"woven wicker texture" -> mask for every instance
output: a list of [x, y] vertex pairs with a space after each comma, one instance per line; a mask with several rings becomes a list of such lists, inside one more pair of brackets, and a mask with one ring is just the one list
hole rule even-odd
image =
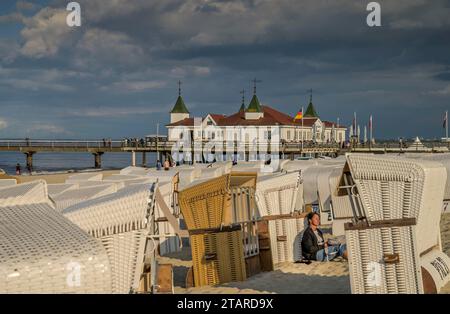
[[230, 199], [229, 188], [230, 175], [225, 175], [218, 178], [213, 179], [188, 188], [183, 190], [179, 194], [179, 200], [180, 208], [182, 213], [188, 230], [218, 228], [222, 225], [230, 223], [229, 219], [231, 215], [231, 207], [229, 203]]
[[148, 168], [136, 167], [131, 166], [121, 169], [119, 173], [122, 175], [136, 175], [143, 176], [147, 175], [150, 170]]
[[145, 247], [147, 240], [147, 236], [148, 232], [145, 230], [138, 230], [101, 237], [100, 239], [107, 252], [111, 267], [112, 284], [113, 292], [124, 294], [138, 288], [140, 276], [143, 272]]
[[7, 187], [11, 186], [16, 185], [17, 182], [16, 179], [0, 179], [0, 188], [3, 187]]
[[429, 161], [370, 156], [366, 155], [350, 154], [347, 158], [352, 177], [356, 185], [366, 217], [370, 221], [392, 219], [417, 218], [418, 247], [420, 253], [436, 245], [439, 237], [439, 224], [446, 179], [446, 172], [441, 164]]
[[101, 243], [90, 236], [55, 210], [47, 203], [37, 203], [33, 204], [0, 207], [0, 261], [0, 292], [5, 293], [112, 293], [109, 260]]
[[304, 219], [289, 218], [291, 219], [285, 219], [269, 220], [269, 230], [271, 246], [272, 259], [274, 265], [284, 262], [294, 262], [302, 259], [301, 246], [301, 239], [304, 228]]
[[235, 281], [242, 281], [246, 279], [246, 273], [242, 242], [242, 233], [239, 231], [214, 233], [194, 235], [190, 236], [192, 251], [192, 256], [195, 286], [214, 285]]
[[148, 201], [150, 194], [149, 186], [145, 185], [138, 185], [125, 188], [113, 194], [107, 195], [82, 202], [67, 208], [62, 212], [65, 216], [84, 230], [95, 237], [101, 237], [119, 233], [128, 232], [145, 228], [147, 223]]
[[103, 176], [103, 174], [101, 173], [78, 173], [80, 174], [76, 174], [69, 176], [67, 180], [66, 179], [66, 183], [73, 183], [79, 181], [83, 181], [90, 180], [97, 181], [102, 180]]
[[299, 172], [294, 172], [292, 173], [267, 177], [263, 177], [258, 179], [256, 190], [256, 198], [259, 214], [262, 217], [272, 215], [290, 214], [295, 210], [302, 210], [296, 206], [298, 206], [298, 200], [297, 196], [300, 184], [300, 176]]
[[[126, 187], [116, 193], [83, 202], [66, 209], [64, 215], [91, 235], [101, 240], [107, 252], [111, 265], [113, 292], [118, 293], [126, 293], [139, 288], [140, 277], [143, 272], [144, 262], [146, 254], [146, 247], [149, 247], [149, 221], [150, 209], [154, 203], [153, 192], [157, 188], [157, 184], [137, 185]], [[151, 246], [156, 249], [155, 245]]]
[[[416, 233], [415, 226], [406, 226], [404, 227], [398, 227], [356, 230], [346, 230], [347, 247], [349, 254], [349, 265], [352, 293], [356, 293], [360, 294], [365, 293], [405, 293], [414, 294], [423, 292], [422, 281], [419, 260], [419, 254], [416, 243], [415, 235]], [[385, 254], [398, 254], [399, 258], [399, 263], [387, 263], [383, 262]]]
[[48, 184], [47, 187], [49, 196], [53, 198], [54, 197], [59, 194], [64, 192], [68, 190], [78, 189], [79, 188], [79, 184]]
[[42, 180], [38, 180], [27, 183], [4, 187], [0, 188], [0, 206], [10, 206], [27, 204], [42, 203], [50, 203], [50, 200], [48, 198], [48, 194], [46, 182]]
[[110, 194], [117, 192], [117, 189], [115, 185], [103, 185], [99, 186], [81, 188], [72, 190], [68, 190], [55, 196], [51, 199], [55, 202], [56, 210], [62, 211], [67, 208], [71, 206], [88, 200], [93, 199]]
[[450, 200], [450, 154], [406, 154], [405, 157], [417, 159], [433, 161], [438, 162], [444, 166], [446, 170], [447, 174], [447, 179], [445, 187], [444, 198], [444, 200]]

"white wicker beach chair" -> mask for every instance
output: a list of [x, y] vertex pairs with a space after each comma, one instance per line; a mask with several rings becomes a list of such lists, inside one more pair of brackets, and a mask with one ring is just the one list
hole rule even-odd
[[80, 173], [69, 176], [66, 180], [66, 183], [75, 183], [78, 181], [83, 181], [90, 180], [97, 181], [102, 180], [103, 176], [103, 174], [101, 173], [91, 173], [87, 172], [89, 173]]
[[259, 177], [256, 188], [256, 199], [260, 216], [282, 215], [289, 214], [296, 210], [301, 210], [301, 208], [295, 208], [298, 203], [297, 194], [299, 190], [300, 182], [300, 172], [293, 172], [293, 173], [263, 177]]
[[[425, 285], [420, 264], [432, 250], [440, 250], [440, 233], [439, 224], [446, 177], [446, 172], [441, 164], [429, 161], [350, 154], [347, 158], [347, 164], [344, 168], [340, 188], [355, 206], [354, 215], [356, 219], [365, 221], [346, 225], [346, 235], [349, 252], [352, 291], [358, 293], [417, 293], [428, 292], [429, 285]], [[450, 281], [450, 274], [442, 280]]]
[[[33, 198], [35, 203], [18, 202], [14, 205], [6, 205], [0, 202], [0, 244], [0, 293], [112, 293], [111, 271], [109, 261], [106, 252], [100, 242], [90, 236], [55, 210], [48, 198], [43, 197], [39, 199]], [[40, 191], [47, 191], [46, 182], [40, 181]]]
[[113, 291], [119, 293], [127, 293], [131, 291], [136, 291], [139, 287], [139, 281], [144, 269], [144, 265], [148, 259], [154, 260], [153, 256], [157, 247], [158, 236], [156, 232], [155, 207], [155, 195], [158, 187], [158, 183], [129, 186], [113, 194], [83, 202], [66, 209], [63, 214], [69, 219], [91, 235], [101, 240], [104, 245], [110, 260], [112, 273]]
[[283, 219], [269, 220], [269, 227], [272, 256], [272, 260], [274, 265], [284, 262], [294, 262], [302, 260], [301, 243], [302, 234], [304, 229], [304, 219], [288, 218], [290, 219]]
[[80, 188], [78, 183], [74, 184], [69, 184], [63, 183], [65, 184], [49, 184], [47, 185], [48, 193], [50, 197], [55, 197], [55, 196], [68, 190], [72, 190]]
[[17, 184], [17, 180], [15, 179], [0, 179], [0, 188], [3, 187], [7, 187], [12, 186]]
[[117, 188], [115, 184], [105, 185], [81, 188], [72, 190], [68, 190], [57, 195], [51, 198], [55, 204], [57, 210], [62, 211], [67, 208], [73, 205], [83, 202], [87, 200], [94, 199], [99, 197], [117, 192]]
[[27, 183], [25, 183], [12, 186], [8, 186], [0, 188], [0, 206], [11, 206], [28, 204], [39, 203], [50, 203], [48, 196], [47, 186], [44, 180], [37, 180]]
[[119, 173], [122, 175], [134, 175], [145, 176], [150, 170], [151, 169], [140, 167], [136, 167], [131, 166], [121, 169]]

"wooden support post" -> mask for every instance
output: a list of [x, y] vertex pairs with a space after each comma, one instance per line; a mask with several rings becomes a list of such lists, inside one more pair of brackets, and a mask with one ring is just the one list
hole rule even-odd
[[32, 171], [33, 167], [33, 155], [36, 153], [31, 151], [25, 153], [26, 157], [26, 161], [27, 169], [31, 171]]
[[131, 151], [131, 166], [135, 167], [136, 165], [136, 153], [133, 149], [133, 151]]
[[142, 152], [142, 166], [145, 167], [146, 167], [147, 162], [146, 161], [146, 152], [144, 152], [146, 151]]
[[94, 165], [96, 169], [101, 168], [101, 157], [103, 154], [103, 152], [95, 152], [97, 153], [93, 153], [95, 162], [95, 165]]

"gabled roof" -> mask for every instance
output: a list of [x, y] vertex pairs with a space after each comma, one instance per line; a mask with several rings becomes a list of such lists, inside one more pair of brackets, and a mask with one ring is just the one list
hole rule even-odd
[[246, 111], [249, 112], [262, 112], [262, 109], [259, 100], [255, 94], [252, 98], [250, 103]]
[[185, 119], [172, 123], [165, 125], [168, 126], [194, 126], [194, 118], [185, 118]]
[[[283, 125], [302, 126], [302, 119], [294, 121], [293, 117], [268, 106], [261, 106], [262, 113], [264, 111], [264, 116], [258, 119], [252, 120], [245, 120], [245, 111], [240, 111], [229, 116], [214, 114], [208, 114], [214, 119], [218, 126], [247, 126], [245, 125], [254, 126], [268, 126]], [[187, 118], [186, 119], [167, 125], [168, 126], [194, 126], [194, 118]], [[319, 118], [315, 117], [303, 118], [303, 127], [312, 127]], [[331, 128], [335, 123], [321, 120], [327, 128]], [[340, 128], [345, 128], [345, 125], [340, 125]]]
[[178, 96], [177, 100], [171, 112], [169, 113], [185, 113], [189, 114], [189, 112], [185, 104], [183, 99], [180, 94], [180, 96]]
[[213, 120], [217, 123], [222, 119], [226, 117], [226, 115], [220, 114], [210, 114], [212, 113], [208, 114]]

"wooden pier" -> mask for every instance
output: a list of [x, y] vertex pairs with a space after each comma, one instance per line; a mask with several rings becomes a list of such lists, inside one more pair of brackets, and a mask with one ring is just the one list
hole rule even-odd
[[[138, 141], [129, 143], [121, 140], [106, 141], [98, 140], [33, 140], [29, 139], [23, 140], [14, 140], [0, 139], [0, 152], [19, 152], [25, 155], [27, 167], [33, 168], [33, 156], [37, 153], [43, 152], [64, 153], [89, 153], [94, 156], [94, 168], [101, 168], [101, 158], [104, 153], [131, 153], [131, 165], [136, 166], [136, 153], [142, 153], [142, 164], [146, 166], [146, 154], [157, 152], [166, 158], [170, 158], [173, 146], [177, 143], [170, 141], [149, 141], [142, 143]], [[338, 144], [318, 144], [295, 142], [283, 142], [278, 144], [278, 152], [281, 158], [287, 158], [294, 159], [301, 156], [329, 156], [334, 157], [349, 152], [382, 154], [391, 153], [403, 153], [407, 152], [428, 153], [440, 153], [449, 151], [447, 147], [441, 143], [433, 143], [423, 150], [412, 151], [394, 144], [378, 144], [370, 147], [362, 145], [351, 147], [343, 148]], [[227, 153], [236, 154], [244, 151], [248, 154], [249, 150], [253, 147], [258, 147], [264, 153], [271, 154], [271, 149], [274, 145], [268, 147], [263, 145], [256, 144], [240, 146], [235, 143], [229, 149], [224, 142], [216, 142], [215, 145], [222, 145], [224, 154]], [[208, 142], [202, 142], [201, 149], [205, 148]], [[210, 152], [215, 153], [215, 148]]]

